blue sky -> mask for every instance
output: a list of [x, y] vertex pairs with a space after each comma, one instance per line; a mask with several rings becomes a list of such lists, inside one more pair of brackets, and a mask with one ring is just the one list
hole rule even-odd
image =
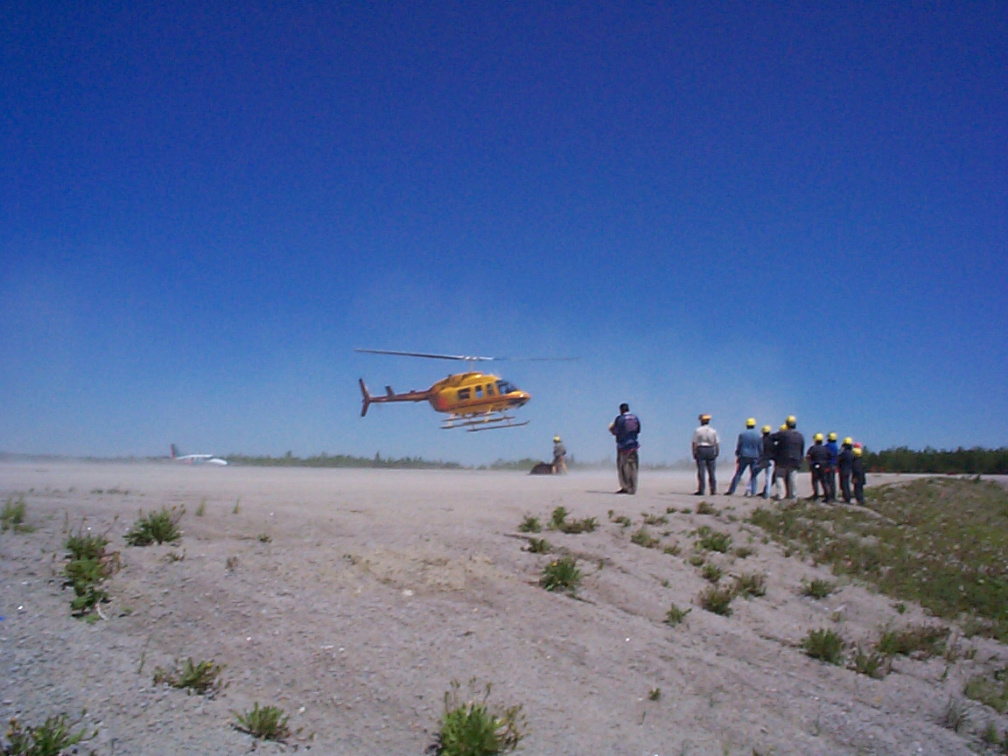
[[[110, 456], [167, 454], [168, 444], [211, 453], [411, 455], [473, 463], [526, 456], [547, 457], [553, 433], [561, 433], [576, 458], [598, 460], [613, 452], [606, 427], [624, 400], [641, 416], [643, 462], [685, 458], [698, 412], [710, 412], [721, 434], [732, 439], [749, 415], [775, 426], [793, 412], [805, 432], [835, 430], [876, 448], [1007, 444], [1008, 385], [1008, 4], [1000, 2], [648, 3], [141, 3], [19, 3], [0, 9], [0, 396], [0, 451]], [[425, 388], [454, 368], [449, 363], [357, 354], [354, 347], [515, 356], [577, 356], [578, 363], [501, 362], [492, 369], [532, 393], [524, 428], [490, 433], [444, 432], [427, 405], [377, 406], [362, 420], [356, 379], [401, 390]]]

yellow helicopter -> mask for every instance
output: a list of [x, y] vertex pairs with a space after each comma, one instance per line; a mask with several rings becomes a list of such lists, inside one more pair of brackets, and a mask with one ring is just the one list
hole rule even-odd
[[[434, 410], [449, 415], [441, 424], [441, 428], [447, 430], [464, 427], [469, 431], [525, 426], [530, 421], [516, 422], [510, 411], [521, 407], [529, 401], [530, 394], [517, 388], [510, 382], [492, 374], [470, 370], [464, 373], [452, 374], [436, 382], [428, 389], [397, 393], [388, 385], [384, 395], [371, 395], [362, 378], [358, 381], [363, 396], [361, 416], [365, 416], [371, 404], [428, 401]], [[438, 354], [357, 348], [356, 352], [435, 359], [465, 361], [471, 365], [476, 362], [500, 360], [509, 358]]]

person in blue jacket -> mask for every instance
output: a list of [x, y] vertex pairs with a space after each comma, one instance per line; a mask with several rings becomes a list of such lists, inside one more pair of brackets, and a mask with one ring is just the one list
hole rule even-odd
[[726, 495], [730, 496], [734, 494], [737, 486], [746, 470], [749, 469], [749, 479], [746, 492], [747, 497], [755, 494], [756, 480], [756, 464], [761, 455], [763, 443], [761, 434], [755, 429], [756, 421], [753, 417], [746, 420], [746, 429], [738, 435], [735, 453], [736, 459], [736, 469]]
[[610, 432], [616, 437], [617, 451], [617, 463], [620, 488], [616, 493], [621, 494], [635, 494], [637, 489], [639, 465], [638, 451], [639, 447], [638, 436], [642, 426], [636, 415], [630, 413], [628, 403], [622, 403], [619, 408], [620, 413], [609, 426]]

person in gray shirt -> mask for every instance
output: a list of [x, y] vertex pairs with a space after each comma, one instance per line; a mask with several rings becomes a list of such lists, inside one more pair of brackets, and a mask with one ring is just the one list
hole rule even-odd
[[692, 454], [697, 466], [698, 489], [694, 495], [705, 495], [705, 477], [709, 482], [711, 495], [716, 495], [717, 491], [716, 476], [716, 460], [719, 455], [719, 438], [717, 432], [709, 425], [711, 417], [709, 414], [700, 414], [699, 419], [700, 425], [693, 434], [692, 447]]

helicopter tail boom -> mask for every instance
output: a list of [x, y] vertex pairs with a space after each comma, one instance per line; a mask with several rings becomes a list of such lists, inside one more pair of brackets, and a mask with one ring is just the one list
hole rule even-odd
[[430, 391], [411, 391], [399, 394], [395, 393], [391, 386], [385, 386], [386, 391], [385, 395], [371, 395], [362, 379], [358, 379], [362, 395], [362, 404], [361, 417], [365, 416], [371, 404], [393, 402], [416, 402], [429, 400], [431, 395]]

